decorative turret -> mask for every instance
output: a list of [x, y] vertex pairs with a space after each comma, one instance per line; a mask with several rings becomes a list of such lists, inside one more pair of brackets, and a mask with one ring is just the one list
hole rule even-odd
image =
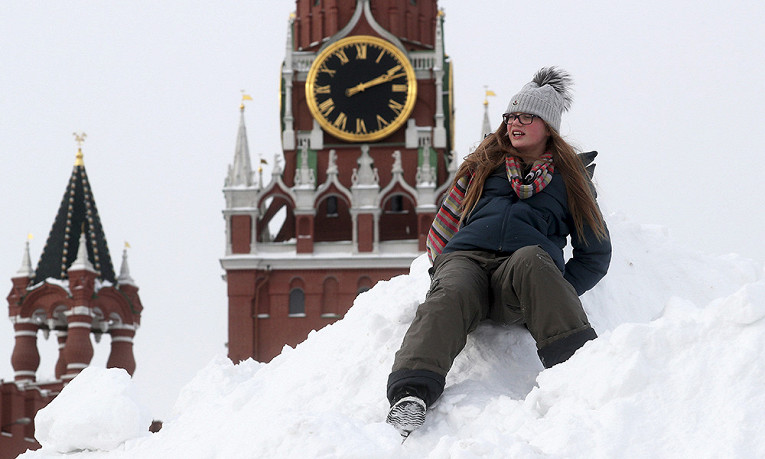
[[51, 331], [56, 331], [60, 351], [55, 370], [58, 381], [46, 383], [54, 388], [69, 380], [90, 364], [94, 352], [89, 335], [94, 333], [97, 343], [104, 332], [112, 335], [112, 349], [108, 365], [124, 368], [132, 374], [135, 368], [132, 347], [132, 339], [139, 325], [142, 308], [137, 287], [127, 268], [127, 255], [123, 253], [123, 263], [119, 278], [116, 278], [104, 233], [84, 164], [82, 146], [86, 134], [75, 134], [78, 148], [72, 173], [37, 268], [33, 270], [27, 241], [20, 269], [12, 279], [13, 286], [8, 298], [10, 319], [14, 326], [16, 340], [12, 357], [16, 383], [35, 382], [40, 359], [37, 347], [37, 332], [41, 331], [46, 339]]
[[[223, 191], [226, 202], [226, 209], [223, 214], [226, 221], [226, 253], [249, 253], [255, 250], [255, 243], [256, 239], [252, 231], [248, 231], [234, 240], [229, 236], [235, 233], [240, 233], [239, 228], [244, 227], [251, 228], [258, 215], [258, 210], [252, 203], [258, 191], [253, 182], [253, 173], [244, 116], [245, 108], [245, 101], [252, 100], [249, 95], [243, 94], [240, 106], [240, 117], [233, 162], [229, 168]], [[260, 169], [259, 184], [262, 184], [262, 169]]]
[[119, 276], [117, 280], [120, 286], [129, 285], [135, 286], [135, 282], [131, 276], [128, 264], [128, 260], [127, 249], [129, 246], [126, 241], [123, 251], [121, 266]]
[[25, 248], [22, 260], [21, 266], [17, 272], [15, 277], [26, 278], [31, 278], [35, 274], [32, 268], [31, 259], [29, 249], [31, 234], [25, 244]]

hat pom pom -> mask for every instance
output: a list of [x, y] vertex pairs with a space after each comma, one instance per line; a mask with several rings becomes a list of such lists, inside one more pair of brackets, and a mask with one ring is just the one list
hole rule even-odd
[[564, 70], [554, 67], [545, 67], [536, 72], [536, 73], [531, 81], [541, 87], [545, 85], [549, 85], [561, 96], [563, 103], [563, 110], [567, 111], [570, 107], [573, 101], [573, 97], [569, 88], [574, 84], [571, 76]]

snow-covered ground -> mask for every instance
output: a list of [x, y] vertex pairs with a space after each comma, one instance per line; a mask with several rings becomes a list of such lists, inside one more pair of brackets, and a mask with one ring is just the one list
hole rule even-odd
[[410, 274], [393, 278], [360, 295], [345, 319], [310, 335], [307, 341], [294, 349], [288, 348], [268, 365], [250, 361], [234, 365], [222, 355], [209, 363], [181, 392], [172, 415], [159, 433], [150, 434], [140, 399], [123, 370], [86, 369], [34, 420], [42, 450], [25, 453], [22, 458], [68, 457], [152, 458], [459, 457], [573, 457], [578, 458], [765, 457], [765, 285], [763, 265], [735, 255], [715, 257], [689, 252], [670, 240], [663, 228], [636, 224], [619, 215], [610, 215], [609, 224], [615, 249], [610, 272], [600, 284], [581, 298], [599, 335], [565, 363], [543, 372], [532, 339], [523, 328], [486, 323], [473, 333], [450, 373], [443, 397], [430, 409], [424, 426], [402, 444], [400, 435], [384, 421], [388, 406], [384, 389], [395, 351], [428, 287], [427, 258], [419, 257], [412, 265]]

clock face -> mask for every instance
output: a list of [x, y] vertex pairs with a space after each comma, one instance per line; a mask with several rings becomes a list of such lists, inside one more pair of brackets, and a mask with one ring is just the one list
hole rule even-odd
[[343, 140], [359, 142], [379, 140], [393, 133], [404, 124], [413, 110], [416, 97], [416, 79], [413, 67], [404, 53], [389, 42], [373, 36], [354, 36], [339, 40], [328, 47], [317, 56], [308, 74], [306, 85], [307, 102], [311, 113], [325, 131]]

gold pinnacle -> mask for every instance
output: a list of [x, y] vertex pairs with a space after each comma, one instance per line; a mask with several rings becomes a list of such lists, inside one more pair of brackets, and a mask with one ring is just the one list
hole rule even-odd
[[73, 134], [76, 142], [78, 146], [78, 150], [75, 162], [75, 166], [82, 166], [84, 165], [82, 149], [81, 150], [82, 143], [84, 143], [86, 137], [87, 137], [86, 133], [82, 132], [78, 134], [78, 133], [74, 132]]

